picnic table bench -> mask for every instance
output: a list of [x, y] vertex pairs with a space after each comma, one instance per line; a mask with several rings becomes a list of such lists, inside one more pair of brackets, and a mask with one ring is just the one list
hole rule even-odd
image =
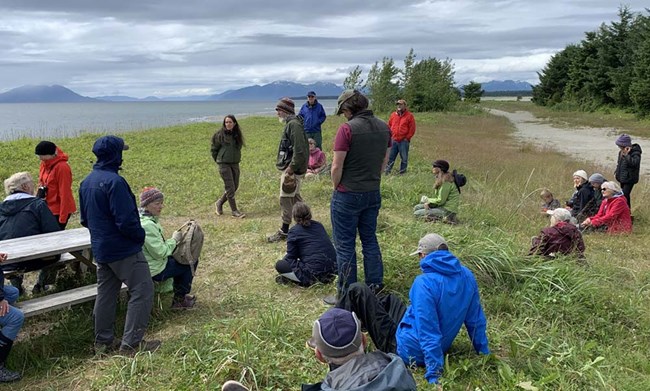
[[[2, 265], [13, 264], [55, 255], [62, 255], [58, 263], [67, 263], [73, 261], [79, 261], [87, 266], [92, 270], [96, 270], [96, 266], [93, 262], [91, 248], [89, 231], [85, 228], [79, 228], [0, 241], [0, 251], [8, 254], [8, 258]], [[32, 316], [53, 310], [96, 299], [97, 291], [97, 284], [90, 285], [40, 297], [16, 303], [18, 307], [22, 310], [26, 317]], [[122, 289], [127, 288], [123, 284]]]

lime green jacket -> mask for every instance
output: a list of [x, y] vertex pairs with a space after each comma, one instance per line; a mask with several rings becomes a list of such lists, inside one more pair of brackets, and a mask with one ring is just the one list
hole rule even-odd
[[158, 223], [158, 218], [153, 216], [140, 214], [140, 219], [141, 225], [145, 232], [145, 239], [143, 247], [143, 253], [149, 265], [150, 273], [152, 277], [162, 272], [165, 268], [169, 256], [171, 256], [177, 245], [176, 241], [171, 238], [166, 240], [164, 239], [162, 226]]
[[439, 189], [434, 189], [434, 196], [429, 198], [429, 203], [434, 207], [439, 208], [443, 208], [452, 213], [458, 213], [459, 209], [460, 195], [454, 183], [448, 182], [444, 182]]

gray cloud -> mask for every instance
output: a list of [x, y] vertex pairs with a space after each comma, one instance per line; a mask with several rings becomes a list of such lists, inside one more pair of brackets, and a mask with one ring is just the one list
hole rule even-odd
[[[535, 82], [539, 71], [556, 51], [581, 40], [586, 32], [617, 19], [617, 5], [608, 0], [549, 0], [542, 2], [523, 0], [488, 1], [484, 0], [375, 1], [355, 2], [340, 0], [325, 2], [212, 1], [204, 0], [183, 1], [157, 0], [92, 2], [85, 0], [3, 0], [0, 9], [4, 16], [0, 32], [0, 92], [25, 84], [63, 84], [84, 95], [125, 94], [142, 97], [154, 94], [162, 96], [220, 92], [228, 89], [280, 80], [341, 82], [351, 68], [360, 64], [365, 70], [385, 56], [392, 57], [399, 66], [411, 47], [420, 59], [431, 57], [451, 59], [455, 66], [457, 82], [464, 83], [470, 80], [513, 79]], [[646, 1], [628, 1], [633, 11], [642, 11]]]

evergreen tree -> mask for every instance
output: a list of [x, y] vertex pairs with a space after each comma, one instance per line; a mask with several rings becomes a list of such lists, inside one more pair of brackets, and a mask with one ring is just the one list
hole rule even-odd
[[462, 86], [464, 93], [464, 101], [471, 103], [479, 103], [484, 92], [481, 84], [473, 81], [468, 84]]
[[365, 81], [361, 78], [362, 72], [361, 67], [357, 65], [354, 69], [350, 71], [349, 75], [344, 79], [343, 85], [344, 89], [352, 89], [361, 90], [366, 86], [362, 83]]
[[635, 112], [640, 116], [646, 116], [650, 115], [650, 17], [642, 16], [637, 19], [635, 26], [635, 30], [637, 34], [635, 49], [633, 56], [633, 75], [629, 90], [631, 99]]
[[378, 62], [374, 63], [369, 72], [366, 85], [369, 91], [369, 97], [372, 103], [373, 111], [385, 113], [390, 112], [399, 96], [398, 76], [400, 71], [394, 64], [393, 58], [384, 57], [380, 66]]

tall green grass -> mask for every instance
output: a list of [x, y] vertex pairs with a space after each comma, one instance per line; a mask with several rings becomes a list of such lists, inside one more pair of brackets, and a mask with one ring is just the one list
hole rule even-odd
[[[505, 118], [491, 116], [469, 106], [451, 113], [417, 115], [418, 129], [412, 143], [408, 175], [385, 177], [382, 183], [383, 202], [377, 226], [385, 267], [387, 288], [406, 299], [413, 279], [420, 273], [417, 258], [408, 256], [424, 233], [437, 232], [447, 238], [453, 252], [473, 271], [479, 281], [493, 356], [477, 357], [463, 332], [449, 352], [442, 384], [448, 390], [508, 390], [519, 389], [562, 390], [650, 390], [650, 320], [647, 305], [650, 294], [650, 278], [646, 246], [648, 239], [648, 183], [635, 187], [635, 234], [626, 236], [586, 235], [587, 265], [578, 264], [572, 257], [550, 261], [526, 255], [531, 238], [549, 221], [539, 213], [539, 189], [549, 187], [562, 201], [571, 195], [571, 173], [581, 167], [592, 173], [597, 168], [555, 152], [517, 143], [510, 137], [512, 128]], [[160, 351], [131, 358], [92, 356], [92, 304], [87, 304], [28, 320], [8, 364], [24, 371], [25, 379], [14, 385], [14, 389], [47, 390], [100, 390], [147, 389], [214, 390], [226, 379], [239, 379], [256, 390], [297, 389], [298, 383], [319, 381], [327, 371], [303, 345], [311, 332], [311, 322], [327, 309], [320, 298], [335, 291], [333, 286], [320, 285], [307, 289], [274, 284], [274, 262], [284, 254], [284, 244], [266, 244], [265, 235], [279, 228], [279, 175], [273, 163], [282, 127], [274, 118], [247, 118], [240, 121], [248, 144], [244, 150], [238, 204], [248, 217], [242, 220], [214, 216], [213, 203], [224, 188], [209, 152], [209, 142], [216, 125], [198, 124], [123, 134], [131, 149], [124, 154], [123, 173], [136, 193], [144, 186], [157, 185], [167, 196], [161, 222], [169, 232], [189, 217], [198, 218], [206, 233], [206, 243], [194, 287], [199, 299], [196, 310], [181, 313], [169, 312], [170, 296], [159, 296], [148, 334], [165, 341]], [[446, 159], [469, 178], [463, 190], [459, 225], [433, 224], [413, 219], [411, 209], [432, 187], [431, 160]], [[26, 169], [37, 175], [38, 163], [32, 152], [37, 140], [24, 139], [0, 144], [4, 164], [0, 168], [1, 178]], [[95, 160], [90, 150], [96, 134], [54, 141], [71, 155], [75, 191]], [[303, 197], [330, 232], [329, 209], [331, 186], [327, 175], [304, 183]], [[330, 158], [333, 135], [342, 119], [329, 117], [324, 130], [324, 147]], [[424, 381], [422, 369], [414, 369], [419, 389], [434, 389]], [[117, 322], [118, 333], [123, 326], [125, 306], [121, 305]]]

